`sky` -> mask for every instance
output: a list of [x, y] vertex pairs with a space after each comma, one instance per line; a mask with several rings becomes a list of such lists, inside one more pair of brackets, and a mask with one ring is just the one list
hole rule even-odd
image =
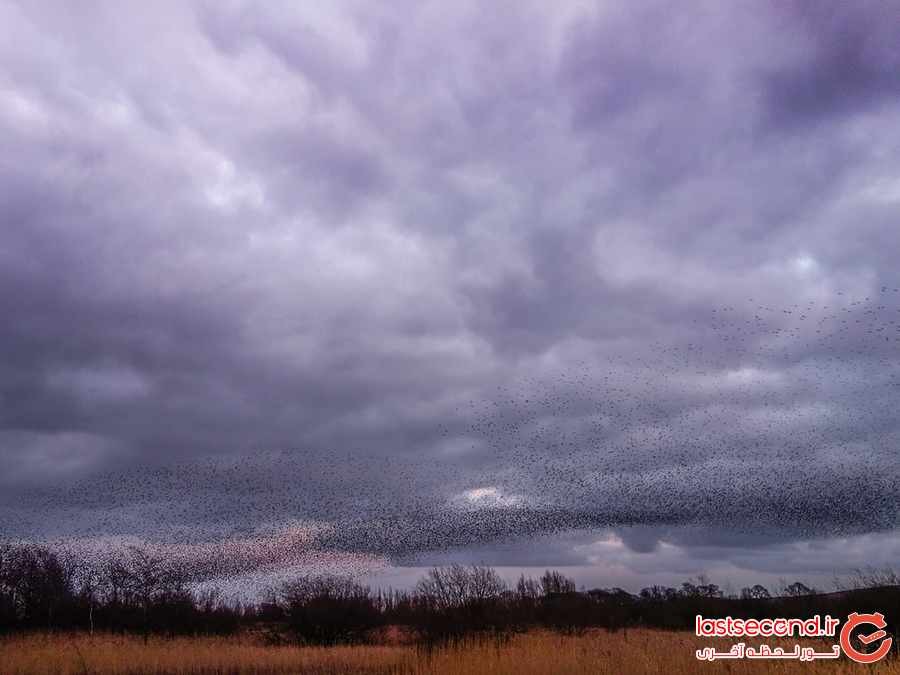
[[226, 579], [240, 586], [309, 568], [401, 585], [429, 566], [455, 562], [495, 564], [510, 578], [522, 571], [563, 568], [581, 585], [639, 587], [705, 574], [722, 585], [801, 578], [821, 582], [852, 568], [894, 565], [900, 551], [900, 280], [896, 215], [900, 199], [900, 4], [893, 2], [439, 2], [0, 2], [0, 502], [0, 536], [100, 550], [136, 542], [190, 562], [199, 580]]

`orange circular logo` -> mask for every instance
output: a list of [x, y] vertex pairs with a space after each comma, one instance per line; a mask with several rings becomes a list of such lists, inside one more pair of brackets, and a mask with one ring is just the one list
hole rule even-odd
[[[841, 630], [840, 637], [840, 646], [847, 657], [858, 663], [873, 663], [885, 657], [892, 647], [892, 638], [887, 636], [885, 629], [886, 623], [882, 613], [860, 614], [855, 612], [849, 615]], [[861, 652], [852, 645], [850, 641], [851, 634], [857, 626], [869, 624], [875, 627], [877, 631], [867, 634], [858, 636], [858, 640], [865, 646], [871, 645], [879, 640], [883, 640], [876, 650], [868, 653]]]

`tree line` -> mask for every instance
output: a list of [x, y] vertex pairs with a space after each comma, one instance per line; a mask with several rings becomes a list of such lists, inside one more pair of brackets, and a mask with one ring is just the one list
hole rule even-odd
[[455, 565], [430, 569], [411, 590], [374, 590], [349, 577], [330, 575], [303, 575], [271, 589], [262, 599], [249, 603], [229, 602], [217, 588], [193, 583], [189, 575], [172, 562], [136, 546], [98, 560], [35, 545], [0, 545], [0, 632], [48, 630], [110, 631], [149, 634], [228, 634], [244, 629], [261, 630], [273, 640], [290, 640], [310, 644], [363, 643], [385, 626], [404, 626], [423, 641], [454, 639], [475, 631], [502, 634], [539, 627], [568, 632], [597, 627], [615, 630], [636, 626], [692, 631], [695, 616], [773, 617], [788, 616], [807, 617], [817, 613], [843, 618], [852, 612], [882, 611], [891, 622], [900, 616], [900, 581], [892, 572], [860, 574], [836, 593], [823, 593], [800, 582], [784, 584], [773, 593], [759, 583], [729, 594], [702, 577], [682, 583], [680, 587], [650, 586], [634, 595], [620, 588], [577, 589], [574, 581], [557, 571], [548, 570], [538, 578], [522, 576], [510, 585], [492, 567]]

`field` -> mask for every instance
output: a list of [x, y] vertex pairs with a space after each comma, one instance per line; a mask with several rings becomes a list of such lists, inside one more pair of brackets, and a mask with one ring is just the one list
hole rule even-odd
[[0, 671], [5, 675], [58, 674], [73, 675], [104, 675], [116, 673], [265, 675], [296, 673], [335, 675], [342, 673], [373, 674], [436, 674], [457, 675], [473, 673], [524, 675], [551, 673], [604, 674], [717, 672], [798, 674], [811, 672], [900, 674], [900, 659], [866, 668], [843, 658], [836, 662], [810, 663], [765, 661], [697, 662], [694, 649], [710, 644], [687, 633], [672, 633], [643, 629], [614, 632], [593, 631], [577, 637], [537, 631], [503, 641], [475, 640], [459, 645], [430, 650], [410, 645], [322, 647], [267, 646], [252, 638], [151, 638], [146, 642], [138, 637], [42, 634], [14, 637], [0, 641]]

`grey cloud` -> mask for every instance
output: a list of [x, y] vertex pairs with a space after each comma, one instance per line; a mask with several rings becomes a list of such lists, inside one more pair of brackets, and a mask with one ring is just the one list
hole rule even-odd
[[858, 3], [851, 8], [839, 3], [816, 3], [794, 2], [780, 6], [779, 25], [793, 35], [797, 43], [794, 58], [766, 72], [764, 94], [772, 124], [793, 129], [825, 120], [836, 121], [889, 104], [900, 90], [900, 53], [891, 28], [900, 16], [900, 10], [889, 4], [870, 2]]
[[892, 531], [895, 527], [896, 355], [899, 281], [893, 271], [896, 131], [891, 107], [893, 48], [884, 38], [885, 11], [869, 5], [837, 12], [714, 5], [680, 13], [660, 2], [555, 11], [537, 3], [491, 11], [464, 5], [304, 7], [161, 3], [127, 16], [114, 3], [98, 3], [81, 14], [41, 3], [6, 6], [2, 30], [29, 36], [29, 49], [0, 51], [0, 308], [9, 320], [0, 335], [0, 478], [5, 494], [0, 520], [7, 536], [141, 536], [151, 540], [220, 539], [306, 518], [330, 525], [314, 541], [323, 551], [406, 562], [482, 554], [506, 563], [584, 562], [581, 539], [551, 543], [554, 533], [616, 530], [628, 555], [666, 557], [666, 541], [727, 563], [721, 532], [748, 538], [765, 553], [799, 540]]

